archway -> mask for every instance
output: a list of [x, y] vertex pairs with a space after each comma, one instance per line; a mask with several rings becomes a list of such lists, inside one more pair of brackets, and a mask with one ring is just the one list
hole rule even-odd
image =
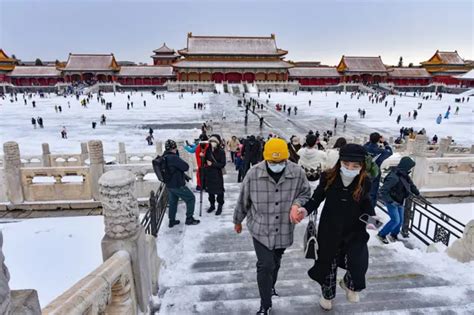
[[255, 81], [255, 74], [250, 72], [246, 72], [245, 74], [244, 72], [243, 79], [244, 81], [251, 82]]
[[77, 82], [81, 81], [81, 76], [78, 74], [75, 74], [71, 75], [71, 81], [73, 82]]
[[101, 82], [105, 82], [107, 79], [106, 75], [102, 74], [98, 74], [97, 76], [97, 80]]

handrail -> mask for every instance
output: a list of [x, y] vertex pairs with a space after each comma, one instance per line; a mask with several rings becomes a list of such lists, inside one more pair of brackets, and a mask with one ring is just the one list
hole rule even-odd
[[[411, 211], [410, 216], [409, 231], [426, 245], [430, 245], [432, 243], [441, 242], [445, 245], [448, 246], [454, 241], [453, 238], [458, 239], [462, 237], [465, 225], [431, 204], [423, 198], [418, 198], [417, 197], [408, 199], [408, 210], [406, 206], [405, 211]], [[388, 214], [388, 211], [381, 200], [379, 199], [377, 203], [377, 207]]]
[[156, 193], [152, 190], [150, 193], [150, 205], [149, 209], [146, 213], [141, 222], [141, 224], [145, 229], [145, 233], [152, 235], [155, 237], [157, 237], [162, 222], [165, 214], [168, 202], [168, 195], [166, 187], [164, 184], [161, 184]]

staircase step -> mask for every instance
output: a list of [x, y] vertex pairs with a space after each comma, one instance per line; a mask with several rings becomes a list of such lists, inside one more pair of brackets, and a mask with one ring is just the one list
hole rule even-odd
[[[354, 304], [348, 302], [345, 298], [344, 293], [339, 290], [336, 297], [333, 310], [329, 312], [322, 311], [318, 304], [319, 296], [319, 289], [315, 285], [313, 293], [303, 296], [283, 296], [273, 299], [273, 305], [272, 314], [296, 314], [301, 315], [308, 314], [348, 314], [377, 312], [381, 311], [386, 312], [403, 310], [407, 313], [418, 309], [435, 310], [439, 308], [449, 310], [453, 307], [457, 308], [461, 305], [467, 305], [462, 308], [472, 312], [472, 296], [474, 292], [474, 285], [467, 286], [445, 286], [409, 289], [369, 290], [360, 292], [361, 302]], [[165, 307], [160, 310], [160, 314], [210, 314], [214, 315], [225, 314], [253, 314], [258, 308], [260, 304], [260, 298], [248, 298], [250, 299], [208, 301], [176, 304], [168, 302]], [[456, 291], [460, 294], [455, 294], [455, 298], [449, 298], [446, 293]], [[192, 292], [186, 294], [193, 296]], [[163, 300], [166, 301], [166, 295]]]

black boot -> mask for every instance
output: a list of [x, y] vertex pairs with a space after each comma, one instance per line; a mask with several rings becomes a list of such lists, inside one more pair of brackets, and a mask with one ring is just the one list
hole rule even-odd
[[188, 225], [196, 225], [200, 223], [200, 220], [197, 220], [192, 217], [188, 217], [190, 218], [186, 218], [185, 224]]
[[212, 205], [207, 209], [207, 213], [211, 213], [212, 212], [216, 209], [214, 204], [210, 204]]
[[169, 228], [171, 228], [176, 225], [180, 224], [180, 221], [178, 220], [170, 220], [169, 224]]
[[279, 294], [277, 292], [275, 288], [272, 288], [272, 296], [279, 297]]
[[223, 208], [223, 204], [219, 204], [218, 207], [218, 208], [215, 214], [216, 216], [221, 215]]
[[271, 313], [271, 307], [267, 308], [262, 307], [264, 306], [260, 306], [259, 312], [258, 310], [256, 314], [258, 315], [261, 314], [266, 315], [270, 315]]

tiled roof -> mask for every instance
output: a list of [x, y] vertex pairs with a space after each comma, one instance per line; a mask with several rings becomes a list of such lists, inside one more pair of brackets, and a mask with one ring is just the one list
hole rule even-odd
[[193, 54], [198, 55], [202, 54], [233, 55], [279, 55], [286, 54], [286, 51], [277, 48], [274, 36], [266, 37], [237, 37], [215, 36], [193, 36], [188, 36], [187, 48], [179, 51], [183, 54]]
[[465, 80], [474, 80], [474, 69], [473, 69], [468, 72], [457, 77], [458, 79]]
[[352, 72], [386, 72], [387, 70], [380, 57], [361, 57], [343, 56], [342, 60], [347, 67], [345, 71]]
[[292, 77], [340, 77], [340, 75], [335, 67], [295, 67], [290, 69], [289, 70], [289, 76]]
[[125, 76], [132, 77], [163, 76], [173, 76], [173, 71], [172, 67], [168, 66], [122, 66], [118, 75], [123, 77]]
[[398, 77], [417, 78], [430, 78], [431, 76], [427, 70], [423, 68], [391, 68], [393, 69], [389, 69], [389, 76], [392, 77]]
[[70, 54], [68, 60], [64, 69], [66, 71], [113, 71], [119, 69], [112, 67], [115, 60], [113, 54]]
[[16, 66], [11, 73], [8, 74], [8, 76], [13, 77], [59, 77], [61, 73], [60, 71], [55, 68], [57, 67], [45, 66]]
[[175, 50], [170, 48], [165, 44], [167, 43], [163, 43], [163, 44], [160, 48], [153, 50], [154, 53], [161, 54], [172, 54], [176, 51]]
[[444, 52], [438, 51], [438, 54], [443, 63], [448, 64], [457, 64], [464, 65], [464, 61], [455, 50], [455, 52]]
[[180, 68], [261, 68], [269, 68], [273, 69], [290, 68], [293, 66], [285, 61], [194, 61], [184, 60], [173, 64], [173, 67]]

